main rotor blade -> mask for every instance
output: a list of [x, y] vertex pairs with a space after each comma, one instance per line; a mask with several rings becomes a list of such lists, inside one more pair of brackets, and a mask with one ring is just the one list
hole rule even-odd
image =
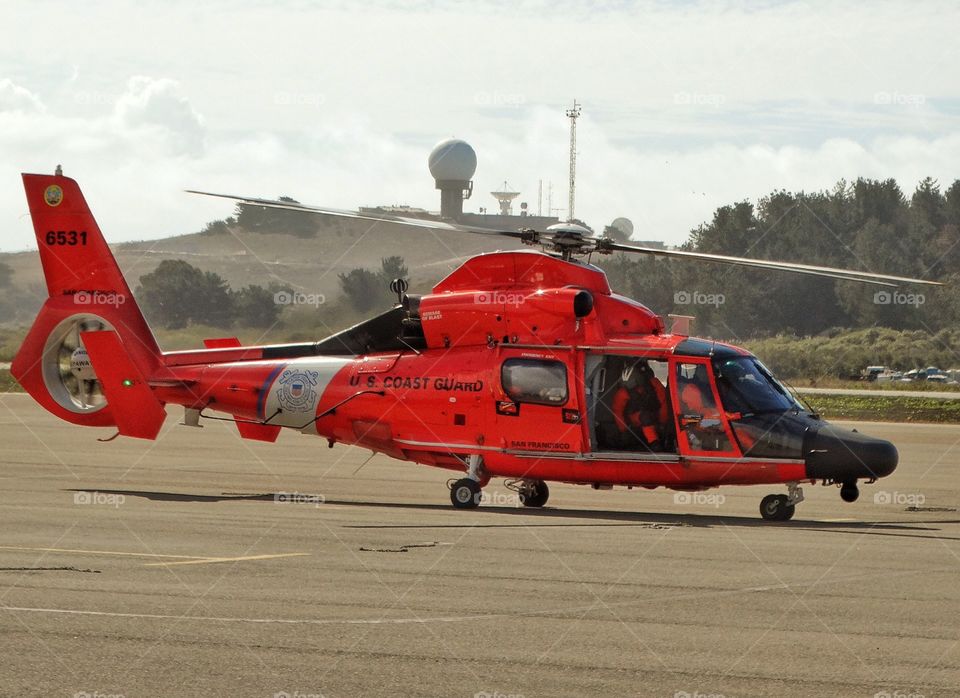
[[189, 193], [228, 199], [246, 205], [301, 212], [313, 214], [390, 223], [444, 231], [509, 237], [523, 240], [529, 238], [531, 234], [520, 231], [508, 231], [471, 226], [441, 221], [400, 216], [306, 205], [298, 203], [192, 190], [184, 190]]
[[941, 282], [860, 271], [787, 262], [783, 262], [677, 250], [671, 250], [625, 245], [618, 243], [604, 244], [603, 249], [608, 249], [671, 258], [678, 258], [781, 271], [791, 272], [893, 287], [903, 283], [937, 286], [943, 285]]

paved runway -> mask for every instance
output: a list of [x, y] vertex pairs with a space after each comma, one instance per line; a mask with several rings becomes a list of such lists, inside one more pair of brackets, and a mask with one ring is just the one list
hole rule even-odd
[[275, 446], [241, 441], [229, 424], [213, 423], [202, 430], [177, 426], [173, 415], [158, 442], [96, 442], [105, 433], [62, 424], [20, 395], [0, 398], [0, 681], [3, 695], [244, 696], [544, 696], [548, 695], [735, 696], [935, 696], [960, 694], [960, 427], [872, 424], [861, 429], [896, 441], [902, 465], [892, 477], [864, 489], [859, 503], [844, 504], [835, 488], [809, 487], [792, 523], [762, 523], [757, 510], [760, 498], [777, 487], [725, 488], [677, 504], [673, 492], [603, 491], [558, 484], [545, 511], [518, 510], [508, 491], [493, 483], [488, 507], [472, 512], [452, 511], [444, 484], [449, 473], [379, 457], [289, 432]]

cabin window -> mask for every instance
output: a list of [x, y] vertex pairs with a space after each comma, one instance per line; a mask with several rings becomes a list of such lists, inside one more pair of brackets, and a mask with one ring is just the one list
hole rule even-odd
[[548, 360], [518, 358], [505, 360], [501, 370], [501, 381], [504, 392], [515, 402], [523, 402], [558, 406], [567, 402], [568, 394], [566, 368], [562, 361]]

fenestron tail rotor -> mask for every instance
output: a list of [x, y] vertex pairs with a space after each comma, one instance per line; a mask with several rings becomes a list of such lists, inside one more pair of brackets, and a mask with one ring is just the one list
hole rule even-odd
[[90, 315], [74, 315], [59, 324], [49, 336], [42, 356], [44, 380], [51, 395], [63, 408], [80, 413], [91, 412], [101, 409], [106, 403], [101, 384], [94, 371], [81, 339], [82, 332], [112, 329], [102, 318]]

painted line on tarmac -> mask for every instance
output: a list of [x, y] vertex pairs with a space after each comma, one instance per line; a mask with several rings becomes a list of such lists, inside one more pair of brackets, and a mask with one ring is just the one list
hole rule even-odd
[[18, 546], [0, 546], [0, 550], [32, 552], [44, 552], [70, 554], [79, 554], [101, 556], [115, 556], [157, 559], [162, 558], [169, 561], [147, 563], [143, 566], [163, 566], [220, 563], [282, 558], [311, 555], [309, 553], [301, 552], [277, 554], [269, 554], [237, 557], [197, 556], [115, 551], [53, 548]]
[[160, 566], [190, 565], [205, 564], [211, 564], [233, 562], [271, 559], [286, 558], [302, 556], [309, 556], [311, 553], [300, 552], [295, 553], [271, 554], [235, 557], [215, 557], [167, 562], [162, 562], [144, 563], [145, 567]]
[[463, 622], [486, 618], [494, 618], [504, 616], [505, 614], [417, 618], [375, 619], [282, 619], [231, 617], [192, 616], [98, 611], [52, 608], [18, 607], [2, 605], [0, 609], [13, 612], [23, 612], [136, 619], [174, 620], [178, 621], [187, 620], [207, 622], [222, 622], [260, 624], [319, 625], [345, 624], [354, 625], [424, 624], [434, 622]]
[[[270, 625], [386, 625], [471, 622], [518, 617], [551, 617], [555, 614], [572, 614], [597, 610], [595, 603], [587, 606], [570, 606], [534, 611], [433, 617], [423, 618], [363, 619], [284, 619], [172, 615], [35, 607], [23, 607], [0, 605], [0, 610], [14, 612], [135, 619], [239, 623]], [[878, 572], [864, 574], [845, 575], [830, 579], [821, 578], [792, 583], [786, 582], [726, 589], [675, 593], [602, 604], [608, 608], [619, 608], [639, 605], [722, 597], [777, 591], [787, 591], [867, 580], [876, 580]], [[956, 573], [956, 566], [937, 568], [904, 570], [883, 574], [884, 578], [913, 576], [921, 574]]]
[[167, 558], [181, 560], [209, 560], [211, 556], [196, 556], [163, 554], [132, 552], [77, 549], [69, 549], [38, 547], [17, 546], [0, 546], [0, 550], [22, 551], [33, 552], [47, 552], [73, 554], [81, 554], [111, 556], [139, 557], [146, 558]]

